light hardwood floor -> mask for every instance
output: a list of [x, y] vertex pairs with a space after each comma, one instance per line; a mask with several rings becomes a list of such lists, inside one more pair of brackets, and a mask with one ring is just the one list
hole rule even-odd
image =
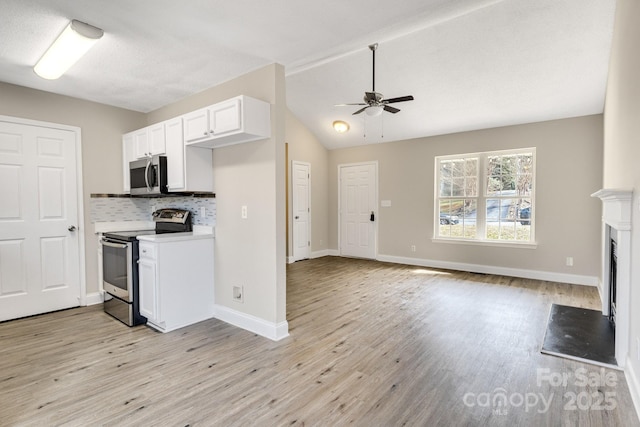
[[[277, 343], [213, 319], [163, 335], [144, 326], [129, 328], [104, 314], [98, 305], [0, 323], [0, 426], [96, 426], [274, 426], [323, 425], [394, 426], [398, 425], [447, 426], [495, 425], [500, 426], [639, 426], [622, 371], [604, 370], [608, 384], [596, 384], [601, 368], [539, 353], [551, 303], [599, 308], [596, 288], [439, 270], [361, 260], [327, 257], [288, 265], [287, 316], [291, 336]], [[592, 385], [581, 386], [580, 377], [591, 376]], [[497, 407], [501, 396], [506, 396], [507, 403]], [[552, 382], [565, 375], [566, 381]]]

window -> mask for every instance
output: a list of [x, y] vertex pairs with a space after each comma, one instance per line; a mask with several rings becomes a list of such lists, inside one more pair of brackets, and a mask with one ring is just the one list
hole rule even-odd
[[475, 241], [529, 243], [534, 242], [534, 193], [535, 171], [535, 148], [527, 149], [467, 154], [436, 157], [436, 177], [435, 205], [436, 209], [435, 239], [471, 240]]

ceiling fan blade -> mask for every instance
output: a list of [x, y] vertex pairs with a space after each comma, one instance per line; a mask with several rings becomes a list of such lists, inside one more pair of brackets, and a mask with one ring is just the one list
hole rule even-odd
[[392, 103], [401, 102], [410, 101], [414, 100], [414, 97], [410, 95], [408, 96], [399, 97], [387, 99], [383, 101], [385, 104]]
[[342, 104], [336, 104], [333, 106], [362, 106], [367, 105], [369, 104], [363, 103], [344, 103]]
[[352, 115], [356, 115], [361, 113], [367, 108], [369, 107], [367, 106], [365, 107], [364, 107], [353, 113]]
[[401, 110], [399, 109], [386, 105], [383, 107], [385, 111], [389, 112], [394, 114], [399, 112]]

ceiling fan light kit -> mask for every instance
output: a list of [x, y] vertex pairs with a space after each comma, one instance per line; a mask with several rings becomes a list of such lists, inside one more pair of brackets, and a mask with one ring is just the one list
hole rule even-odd
[[372, 52], [372, 92], [365, 92], [365, 95], [363, 99], [364, 103], [339, 104], [336, 106], [349, 106], [354, 105], [363, 107], [352, 114], [355, 115], [365, 112], [369, 116], [373, 117], [380, 116], [384, 110], [393, 114], [399, 113], [400, 109], [388, 105], [388, 104], [402, 102], [410, 101], [414, 100], [414, 96], [410, 95], [400, 97], [385, 99], [383, 95], [375, 91], [375, 52], [379, 44], [375, 43], [369, 46], [369, 48]]
[[384, 110], [383, 106], [373, 105], [365, 109], [365, 113], [369, 116], [373, 117], [380, 116]]
[[62, 33], [58, 37], [40, 59], [34, 68], [35, 73], [40, 77], [51, 80], [58, 78], [79, 60], [103, 35], [103, 30], [80, 21], [76, 20], [72, 20]]
[[343, 133], [347, 132], [350, 128], [349, 124], [347, 122], [340, 120], [335, 120], [332, 125], [335, 131], [339, 133]]

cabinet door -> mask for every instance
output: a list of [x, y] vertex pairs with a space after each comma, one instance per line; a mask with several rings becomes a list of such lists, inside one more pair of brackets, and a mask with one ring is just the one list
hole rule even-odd
[[242, 126], [241, 102], [238, 98], [233, 100], [219, 103], [211, 107], [209, 111], [210, 115], [211, 125], [214, 137], [230, 132], [239, 131]]
[[133, 133], [130, 133], [123, 135], [122, 160], [123, 166], [123, 187], [124, 193], [130, 193], [130, 180], [129, 161], [135, 160], [134, 155], [134, 137]]
[[147, 128], [134, 131], [134, 154], [136, 159], [141, 159], [147, 157], [149, 151], [148, 148], [149, 145]]
[[140, 259], [138, 263], [139, 275], [139, 306], [140, 314], [151, 321], [159, 321], [157, 298], [158, 298], [157, 291], [156, 268], [155, 262], [145, 259]]
[[156, 155], [165, 154], [166, 150], [165, 123], [158, 123], [160, 124], [153, 125], [147, 128], [148, 130], [148, 150], [150, 155]]
[[177, 118], [165, 122], [166, 145], [168, 180], [167, 182], [169, 191], [185, 190], [185, 150], [183, 136], [183, 129], [182, 118]]
[[183, 115], [184, 139], [185, 143], [206, 139], [209, 137], [209, 117], [207, 109], [202, 109]]

